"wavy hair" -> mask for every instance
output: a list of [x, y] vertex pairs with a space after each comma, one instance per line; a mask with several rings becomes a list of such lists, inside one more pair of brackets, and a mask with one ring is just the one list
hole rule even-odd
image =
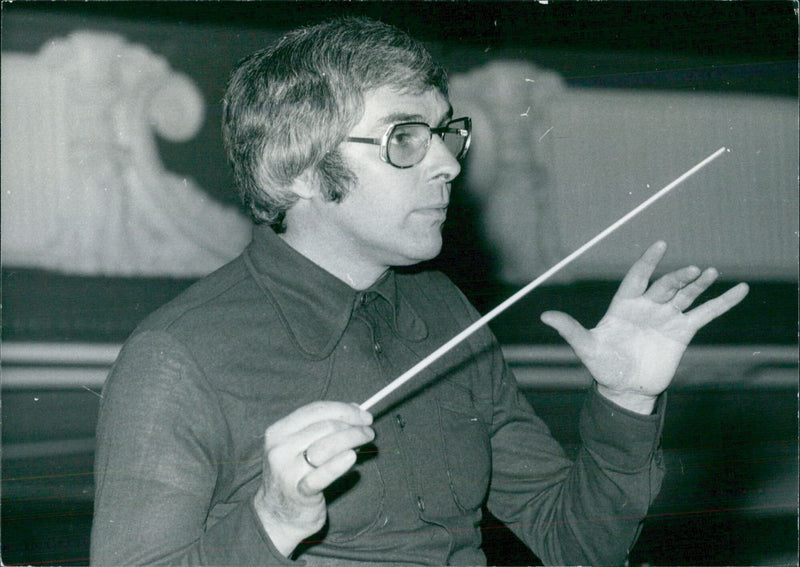
[[232, 73], [223, 102], [223, 138], [243, 203], [256, 223], [269, 223], [276, 232], [284, 231], [284, 214], [298, 199], [289, 187], [299, 175], [309, 170], [320, 184], [325, 198], [335, 202], [341, 201], [356, 180], [337, 149], [362, 115], [364, 94], [368, 91], [385, 86], [416, 94], [435, 88], [447, 97], [447, 78], [444, 69], [435, 62], [422, 44], [398, 28], [372, 19], [346, 17], [296, 29], [281, 38], [277, 43], [242, 60]]

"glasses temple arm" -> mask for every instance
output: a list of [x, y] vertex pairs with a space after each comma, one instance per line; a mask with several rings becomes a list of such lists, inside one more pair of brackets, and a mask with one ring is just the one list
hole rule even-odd
[[382, 145], [382, 138], [375, 138], [353, 137], [346, 137], [346, 141], [354, 142], [359, 143], [367, 143], [375, 145]]

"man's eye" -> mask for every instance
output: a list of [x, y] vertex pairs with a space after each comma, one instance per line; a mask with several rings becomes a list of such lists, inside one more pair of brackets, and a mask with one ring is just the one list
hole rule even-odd
[[415, 132], [409, 131], [401, 131], [394, 134], [393, 138], [393, 142], [396, 146], [413, 147], [424, 145], [424, 137]]
[[403, 132], [396, 132], [391, 140], [397, 145], [410, 145], [413, 141], [413, 136], [407, 133]]
[[393, 134], [391, 138], [391, 143], [396, 146], [415, 147], [426, 144], [427, 138], [427, 130], [422, 128], [398, 128]]

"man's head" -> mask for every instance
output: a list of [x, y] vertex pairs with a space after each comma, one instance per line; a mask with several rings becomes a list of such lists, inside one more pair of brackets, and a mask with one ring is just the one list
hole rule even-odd
[[447, 97], [446, 74], [420, 43], [395, 27], [365, 18], [341, 18], [290, 32], [275, 45], [252, 55], [241, 62], [232, 75], [224, 101], [223, 126], [224, 139], [243, 200], [256, 223], [268, 223], [281, 232], [286, 211], [298, 200], [290, 185], [302, 174], [313, 176], [329, 200], [339, 202], [354, 182], [353, 174], [337, 149], [362, 116], [365, 93], [385, 86], [412, 94], [434, 90]]

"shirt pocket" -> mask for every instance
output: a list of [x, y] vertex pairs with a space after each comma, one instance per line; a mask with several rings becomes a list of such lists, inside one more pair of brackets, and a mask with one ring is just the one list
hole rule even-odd
[[447, 398], [438, 399], [439, 414], [446, 468], [450, 489], [457, 506], [463, 511], [473, 511], [482, 505], [486, 497], [491, 475], [491, 446], [488, 432], [479, 414], [472, 403], [469, 393], [458, 388], [449, 388]]

